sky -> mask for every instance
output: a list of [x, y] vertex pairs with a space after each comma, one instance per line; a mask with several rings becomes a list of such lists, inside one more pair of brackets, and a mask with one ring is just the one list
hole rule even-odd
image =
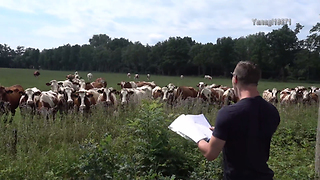
[[144, 45], [152, 46], [159, 42], [165, 41], [171, 37], [190, 37], [195, 41], [202, 44], [211, 43], [216, 43], [217, 38], [228, 37], [237, 38], [260, 32], [271, 32], [282, 27], [282, 25], [274, 24], [270, 26], [253, 24], [253, 19], [259, 20], [286, 19], [291, 20], [290, 29], [294, 30], [297, 22], [304, 26], [298, 35], [298, 39], [305, 39], [309, 34], [309, 30], [320, 21], [320, 0], [205, 0], [0, 0], [0, 44], [7, 44], [12, 50], [22, 45], [26, 48], [35, 48], [39, 50], [57, 48], [66, 44], [75, 45], [89, 44], [89, 39], [98, 34], [105, 34], [112, 38], [125, 38], [132, 42], [138, 41]]

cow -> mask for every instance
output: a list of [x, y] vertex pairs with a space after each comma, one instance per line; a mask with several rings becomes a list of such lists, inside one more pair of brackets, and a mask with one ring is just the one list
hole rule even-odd
[[116, 84], [119, 85], [120, 85], [121, 89], [126, 88], [136, 88], [137, 86], [137, 84], [133, 81], [128, 82], [122, 81]]
[[137, 80], [139, 79], [139, 74], [135, 74], [134, 79]]
[[41, 92], [41, 90], [35, 87], [31, 88], [27, 88], [22, 92], [19, 93], [22, 95], [19, 101], [19, 106], [21, 115], [25, 116], [28, 112], [31, 115], [35, 115], [37, 108], [37, 104], [38, 104], [40, 99], [39, 99]]
[[174, 99], [175, 101], [175, 96], [177, 91], [177, 87], [172, 83], [169, 83], [169, 84], [163, 87], [162, 88], [163, 96], [162, 100], [165, 102], [166, 102], [171, 105], [173, 105]]
[[196, 98], [198, 94], [198, 91], [192, 87], [183, 86], [179, 86], [177, 89], [177, 93], [176, 94], [175, 99], [180, 100], [185, 100], [189, 98]]
[[98, 78], [93, 82], [90, 84], [95, 88], [103, 88], [107, 87], [107, 82], [102, 78]]
[[182, 80], [184, 77], [184, 75], [181, 74], [180, 77]]
[[150, 74], [147, 74], [147, 80], [150, 80]]
[[236, 103], [240, 100], [239, 99], [236, 95], [234, 89], [235, 88], [230, 88], [225, 91], [224, 92], [222, 97], [222, 101], [223, 105], [230, 105], [232, 103]]
[[63, 86], [59, 88], [58, 93], [58, 109], [61, 115], [62, 114], [66, 114], [72, 111], [73, 109], [74, 104], [73, 100], [72, 95], [75, 91], [72, 87], [67, 86]]
[[140, 89], [134, 88], [125, 88], [121, 89], [120, 94], [120, 102], [122, 106], [132, 104], [138, 104], [144, 99], [151, 99], [152, 94], [151, 93], [151, 89], [149, 89], [150, 87], [145, 86], [142, 88], [141, 86]]
[[118, 94], [117, 90], [111, 87], [107, 88], [101, 88], [96, 92], [100, 93], [99, 98], [98, 96], [97, 104], [102, 103], [108, 107], [112, 106], [113, 107], [117, 107], [118, 105], [118, 101], [116, 97], [117, 92]]
[[141, 87], [147, 85], [151, 87], [152, 88], [156, 87], [157, 85], [153, 82], [155, 81], [150, 82], [142, 81], [138, 82], [136, 82], [136, 85], [137, 87]]
[[273, 90], [268, 89], [264, 90], [262, 95], [263, 99], [264, 99], [269, 102], [272, 103], [278, 103], [278, 95], [280, 91], [275, 88], [271, 89]]
[[310, 93], [315, 93], [318, 89], [319, 91], [319, 88], [315, 86], [311, 86], [307, 88], [310, 90]]
[[127, 73], [127, 76], [130, 80], [131, 77], [131, 73]]
[[37, 71], [34, 71], [33, 75], [35, 76], [33, 77], [38, 77], [40, 74], [40, 72], [36, 70]]
[[94, 95], [86, 90], [81, 88], [73, 94], [72, 93], [72, 97], [74, 102], [74, 108], [76, 111], [80, 111], [80, 113], [89, 113], [90, 111], [91, 106], [96, 104], [95, 98], [93, 97]]
[[46, 86], [51, 86], [51, 91], [55, 92], [56, 94], [58, 92], [59, 84], [58, 86], [58, 81], [56, 80], [52, 80], [49, 82], [44, 84], [48, 85]]
[[75, 77], [75, 75], [73, 74], [68, 74], [66, 77], [66, 79], [72, 81]]
[[220, 88], [214, 88], [206, 87], [202, 89], [199, 93], [198, 97], [204, 100], [204, 101], [208, 101], [211, 104], [216, 104], [221, 105], [223, 101], [222, 102], [223, 93], [224, 95], [224, 90]]
[[297, 93], [295, 89], [294, 88], [292, 89], [287, 88], [283, 90], [280, 93], [280, 103], [283, 104], [296, 104], [297, 102]]
[[0, 86], [0, 116], [3, 114], [5, 114], [4, 122], [8, 121], [7, 120], [9, 111], [11, 112], [11, 117], [9, 122], [11, 123], [15, 115], [16, 109], [19, 105], [19, 102], [22, 95], [21, 94], [23, 91], [24, 93], [24, 89], [21, 85], [17, 85], [19, 84], [8, 87]]
[[43, 116], [44, 117], [48, 120], [50, 117], [51, 115], [53, 120], [55, 119], [55, 116], [58, 109], [58, 93], [50, 90], [51, 91], [42, 91], [39, 98], [39, 103], [37, 103], [37, 110], [38, 114]]
[[207, 86], [207, 84], [203, 82], [200, 82], [196, 85], [198, 88], [199, 93], [201, 90]]
[[212, 80], [212, 77], [210, 75], [206, 75], [205, 74], [204, 79]]
[[159, 86], [157, 86], [153, 88], [152, 91], [152, 95], [153, 99], [162, 99], [163, 97], [163, 92], [161, 87]]
[[93, 74], [89, 72], [87, 75], [88, 82], [89, 80], [90, 82], [93, 76]]

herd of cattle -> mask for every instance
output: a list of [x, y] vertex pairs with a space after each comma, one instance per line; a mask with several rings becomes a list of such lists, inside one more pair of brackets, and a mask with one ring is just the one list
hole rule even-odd
[[[90, 72], [87, 76], [89, 82], [82, 80], [77, 72], [67, 75], [65, 80], [52, 80], [45, 85], [52, 87], [47, 91], [42, 91], [36, 87], [32, 87], [25, 89], [20, 85], [16, 85], [8, 87], [0, 86], [0, 115], [5, 114], [8, 118], [8, 113], [11, 112], [11, 120], [19, 106], [22, 116], [28, 113], [42, 115], [47, 118], [50, 116], [54, 117], [56, 113], [67, 114], [71, 112], [78, 112], [87, 113], [91, 111], [92, 107], [100, 105], [109, 109], [115, 110], [119, 107], [125, 107], [131, 104], [134, 105], [139, 103], [145, 99], [156, 99], [173, 106], [182, 101], [199, 101], [220, 106], [228, 105], [232, 103], [236, 103], [239, 100], [234, 93], [234, 89], [226, 86], [213, 84], [209, 85], [203, 82], [196, 84], [197, 88], [185, 86], [176, 86], [170, 82], [167, 86], [160, 87], [153, 82], [145, 81], [123, 81], [116, 84], [120, 86], [120, 90], [107, 86], [107, 82], [102, 78], [98, 78], [94, 81], [90, 82], [92, 75]], [[281, 91], [274, 88], [272, 90], [268, 89], [263, 92], [262, 97], [272, 103], [290, 104], [299, 103], [307, 104], [318, 103], [318, 97], [317, 93], [319, 88], [313, 86], [308, 88], [302, 86], [298, 86], [294, 88], [287, 88]], [[139, 74], [135, 74], [135, 80], [139, 78]], [[129, 72], [127, 77], [131, 78]], [[211, 77], [205, 77], [207, 80]], [[148, 79], [151, 77], [148, 74]]]

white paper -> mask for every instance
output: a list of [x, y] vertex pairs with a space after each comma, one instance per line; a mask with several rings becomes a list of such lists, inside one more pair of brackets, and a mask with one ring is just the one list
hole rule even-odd
[[171, 123], [168, 128], [175, 132], [181, 136], [187, 139], [190, 139], [197, 143], [200, 140], [204, 138], [211, 138], [212, 132], [209, 128], [211, 127], [211, 126], [203, 114], [195, 115], [188, 115], [182, 114]]

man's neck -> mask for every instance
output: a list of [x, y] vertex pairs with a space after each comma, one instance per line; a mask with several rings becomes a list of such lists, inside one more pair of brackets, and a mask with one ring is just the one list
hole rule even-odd
[[239, 88], [239, 98], [240, 100], [246, 98], [250, 98], [255, 97], [260, 95], [260, 94], [257, 89], [257, 86], [244, 86], [246, 87]]

